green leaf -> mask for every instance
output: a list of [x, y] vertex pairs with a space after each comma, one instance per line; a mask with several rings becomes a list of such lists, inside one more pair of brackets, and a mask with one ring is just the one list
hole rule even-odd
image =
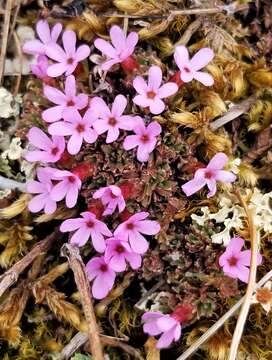
[[70, 359], [73, 360], [93, 360], [93, 356], [92, 358], [91, 356], [78, 353], [77, 353]]

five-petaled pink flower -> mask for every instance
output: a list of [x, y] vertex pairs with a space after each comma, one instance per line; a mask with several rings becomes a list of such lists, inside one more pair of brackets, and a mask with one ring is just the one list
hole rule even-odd
[[93, 279], [92, 292], [94, 298], [98, 299], [102, 299], [106, 297], [109, 292], [112, 288], [116, 277], [116, 273], [114, 271], [105, 260], [104, 257], [95, 257], [89, 261], [86, 265], [86, 272], [88, 277], [91, 282]]
[[48, 129], [49, 133], [53, 135], [57, 135], [70, 136], [70, 139], [68, 140], [67, 147], [68, 152], [73, 155], [77, 154], [79, 152], [83, 142], [83, 140], [88, 143], [94, 143], [97, 139], [98, 136], [96, 131], [92, 127], [94, 122], [97, 118], [93, 109], [89, 108], [82, 118], [77, 110], [70, 111], [65, 117], [65, 121], [59, 121], [54, 123], [50, 125]]
[[152, 336], [156, 336], [162, 334], [156, 345], [156, 348], [160, 349], [169, 347], [173, 341], [178, 341], [181, 335], [181, 326], [178, 320], [170, 315], [166, 314], [166, 315], [159, 312], [146, 312], [142, 317], [142, 321], [145, 323], [143, 327], [144, 332]]
[[161, 99], [168, 97], [174, 94], [178, 91], [178, 87], [176, 83], [172, 82], [165, 83], [161, 87], [162, 77], [162, 72], [159, 66], [150, 66], [148, 74], [148, 83], [146, 83], [142, 76], [138, 76], [133, 80], [133, 85], [139, 95], [137, 95], [133, 98], [133, 102], [138, 105], [145, 108], [149, 107], [150, 112], [153, 114], [159, 114], [164, 111], [165, 107], [164, 103]]
[[131, 32], [126, 38], [121, 28], [114, 24], [110, 30], [110, 35], [113, 46], [108, 42], [100, 38], [95, 40], [94, 43], [95, 47], [101, 51], [108, 59], [101, 64], [101, 70], [108, 70], [115, 64], [124, 62], [127, 59], [133, 54], [136, 45], [138, 41], [138, 34], [135, 32]]
[[213, 77], [209, 74], [205, 72], [198, 71], [207, 65], [214, 57], [214, 53], [212, 49], [208, 48], [202, 48], [193, 56], [191, 60], [189, 59], [189, 55], [188, 51], [186, 47], [182, 45], [183, 46], [177, 46], [174, 54], [174, 58], [176, 63], [179, 68], [180, 72], [180, 79], [185, 83], [192, 81], [193, 79], [197, 80], [206, 86], [212, 86], [214, 82]]
[[146, 128], [142, 119], [141, 119], [138, 125], [134, 127], [133, 131], [134, 131], [136, 135], [130, 135], [125, 138], [123, 146], [125, 150], [129, 150], [138, 146], [137, 153], [137, 159], [142, 162], [148, 161], [149, 155], [154, 150], [157, 141], [156, 137], [161, 133], [161, 127], [158, 122], [154, 121], [150, 123]]
[[73, 235], [70, 240], [71, 243], [81, 247], [85, 245], [89, 238], [91, 237], [92, 243], [95, 250], [101, 253], [104, 253], [106, 247], [104, 237], [109, 237], [113, 235], [105, 223], [97, 219], [95, 215], [91, 212], [86, 211], [80, 214], [83, 218], [77, 218], [65, 220], [60, 227], [60, 232], [68, 232], [77, 230]]
[[127, 105], [127, 99], [122, 95], [117, 95], [114, 100], [110, 111], [108, 106], [103, 99], [97, 97], [93, 99], [91, 104], [95, 109], [98, 115], [98, 120], [95, 121], [93, 125], [94, 128], [99, 135], [107, 131], [106, 143], [111, 143], [118, 139], [120, 133], [119, 129], [128, 130], [132, 130], [138, 122], [138, 117], [136, 116], [134, 117], [130, 115], [122, 115]]
[[62, 26], [61, 23], [57, 23], [57, 24], [53, 26], [52, 31], [50, 31], [50, 28], [47, 21], [43, 20], [39, 20], [37, 23], [36, 27], [36, 31], [40, 40], [36, 40], [38, 39], [27, 41], [23, 46], [23, 51], [28, 54], [39, 55], [45, 55], [47, 47], [50, 45], [56, 44], [57, 41], [60, 34], [62, 30]]
[[[220, 266], [223, 267], [224, 274], [228, 276], [233, 278], [237, 278], [246, 283], [248, 282], [249, 276], [249, 269], [251, 257], [251, 250], [247, 250], [241, 251], [241, 250], [244, 245], [244, 240], [239, 237], [235, 237], [230, 240], [230, 242], [227, 247], [225, 252], [220, 256], [219, 261]], [[257, 264], [260, 265], [262, 261], [262, 256], [258, 253]]]
[[35, 64], [31, 64], [30, 67], [32, 73], [38, 78], [46, 82], [47, 81], [50, 79], [47, 74], [47, 69], [49, 65], [48, 58], [44, 55], [39, 55], [37, 59], [37, 63]]
[[49, 66], [47, 72], [48, 76], [55, 77], [62, 75], [64, 72], [66, 76], [72, 74], [76, 68], [79, 62], [83, 60], [89, 56], [90, 52], [89, 46], [85, 45], [81, 45], [76, 50], [76, 36], [75, 32], [70, 30], [66, 30], [63, 34], [62, 39], [64, 49], [57, 44], [50, 45], [46, 47], [46, 55], [50, 58], [56, 61], [57, 63]]
[[128, 242], [114, 237], [106, 240], [106, 248], [104, 257], [106, 261], [115, 272], [121, 272], [125, 271], [126, 267], [126, 261], [129, 263], [132, 269], [138, 269], [141, 265], [141, 255], [134, 252], [131, 248]]
[[56, 201], [51, 198], [51, 193], [53, 186], [51, 179], [52, 175], [56, 169], [47, 167], [48, 168], [37, 168], [37, 177], [39, 181], [31, 180], [27, 182], [27, 190], [29, 193], [38, 194], [29, 201], [28, 205], [28, 209], [34, 213], [38, 212], [43, 209], [46, 214], [50, 214], [54, 213], [57, 207]]
[[119, 225], [114, 232], [114, 236], [120, 238], [124, 240], [129, 241], [131, 247], [133, 251], [139, 254], [142, 254], [146, 252], [149, 246], [147, 240], [140, 234], [153, 235], [157, 234], [160, 230], [160, 226], [157, 221], [145, 220], [149, 215], [149, 212], [140, 212], [133, 215], [127, 220]]
[[47, 122], [54, 122], [59, 120], [69, 113], [74, 110], [80, 110], [84, 108], [88, 105], [88, 95], [81, 93], [76, 96], [76, 83], [75, 78], [72, 74], [66, 78], [65, 83], [65, 89], [64, 93], [57, 89], [53, 87], [49, 86], [44, 86], [44, 96], [48, 99], [53, 103], [57, 105], [50, 108], [42, 112], [42, 118]]
[[76, 204], [80, 188], [81, 188], [81, 181], [78, 176], [69, 171], [56, 169], [52, 175], [50, 179], [59, 181], [53, 188], [51, 191], [50, 196], [53, 200], [58, 202], [65, 198], [65, 203], [68, 208], [73, 208]]
[[53, 163], [59, 160], [64, 151], [65, 147], [65, 142], [64, 137], [60, 136], [53, 136], [51, 140], [42, 130], [36, 127], [32, 127], [28, 133], [28, 139], [30, 143], [40, 150], [36, 150], [27, 152], [25, 156], [25, 159], [30, 162], [34, 162], [39, 161], [46, 163]]
[[217, 190], [216, 185], [216, 181], [219, 181], [227, 183], [231, 183], [236, 180], [236, 176], [232, 172], [228, 171], [222, 170], [228, 160], [226, 154], [220, 152], [215, 155], [210, 161], [206, 168], [201, 168], [196, 171], [193, 179], [182, 185], [182, 189], [188, 197], [198, 191], [203, 187], [207, 185], [210, 191], [207, 196], [210, 197], [214, 196]]
[[113, 214], [113, 213], [118, 206], [119, 213], [121, 213], [125, 208], [126, 204], [121, 190], [118, 186], [114, 185], [109, 185], [111, 186], [103, 187], [101, 188], [94, 193], [93, 196], [94, 199], [98, 199], [101, 198], [101, 200], [102, 204], [107, 207], [103, 213], [104, 216]]

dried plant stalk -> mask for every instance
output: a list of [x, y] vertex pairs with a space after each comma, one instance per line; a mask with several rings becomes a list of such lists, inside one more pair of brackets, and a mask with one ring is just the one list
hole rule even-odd
[[9, 32], [10, 23], [11, 13], [12, 8], [13, 0], [7, 0], [6, 5], [4, 16], [4, 20], [1, 45], [0, 64], [0, 85], [2, 84], [2, 80], [4, 71], [5, 61], [5, 57], [7, 49], [7, 45]]
[[76, 284], [79, 291], [84, 313], [88, 324], [88, 337], [92, 354], [95, 360], [104, 360], [102, 346], [99, 335], [99, 328], [97, 324], [93, 306], [91, 296], [91, 292], [89, 284], [85, 271], [85, 267], [80, 255], [78, 248], [69, 244], [65, 244], [62, 248], [62, 255], [68, 258], [69, 264], [74, 274]]

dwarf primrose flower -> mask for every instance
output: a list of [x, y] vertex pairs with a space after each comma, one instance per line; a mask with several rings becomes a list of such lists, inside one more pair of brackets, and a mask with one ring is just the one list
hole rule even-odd
[[49, 65], [48, 60], [48, 58], [44, 55], [39, 55], [37, 59], [37, 63], [35, 64], [31, 64], [30, 67], [32, 73], [38, 78], [44, 81], [45, 82], [49, 82], [49, 78], [50, 79], [47, 74], [47, 69]]
[[213, 59], [214, 55], [213, 50], [209, 48], [202, 48], [193, 56], [191, 60], [189, 59], [189, 55], [188, 51], [186, 47], [182, 45], [183, 46], [177, 46], [174, 54], [174, 58], [177, 65], [179, 67], [180, 73], [179, 75], [181, 80], [185, 83], [192, 81], [193, 79], [197, 80], [206, 86], [212, 86], [214, 82], [213, 77], [209, 74], [205, 72], [198, 71], [204, 67]]
[[160, 230], [160, 227], [159, 223], [155, 221], [145, 220], [150, 214], [147, 212], [140, 212], [133, 215], [127, 220], [119, 225], [114, 232], [114, 236], [120, 238], [124, 240], [129, 241], [131, 247], [133, 251], [139, 254], [142, 254], [146, 252], [149, 246], [147, 240], [140, 234], [153, 235], [157, 234]]
[[98, 136], [96, 131], [92, 127], [94, 122], [96, 118], [95, 113], [90, 107], [86, 112], [82, 118], [77, 110], [70, 111], [65, 117], [65, 121], [59, 121], [54, 123], [50, 125], [48, 129], [49, 133], [53, 135], [71, 136], [67, 144], [67, 149], [70, 154], [74, 155], [79, 152], [83, 142], [83, 140], [89, 143], [94, 143], [97, 139]]
[[37, 55], [45, 55], [47, 46], [51, 45], [56, 43], [60, 34], [62, 30], [62, 25], [60, 22], [53, 26], [53, 27], [51, 32], [47, 21], [43, 20], [39, 20], [37, 23], [36, 27], [36, 31], [40, 40], [34, 39], [36, 40], [27, 41], [23, 46], [23, 51], [28, 54]]
[[156, 145], [157, 139], [156, 137], [161, 133], [161, 127], [158, 122], [154, 121], [150, 123], [146, 128], [142, 119], [141, 119], [138, 124], [133, 130], [136, 135], [130, 135], [125, 138], [123, 146], [125, 150], [129, 150], [133, 148], [138, 147], [137, 152], [137, 159], [142, 162], [148, 161], [149, 155], [154, 149]]
[[58, 44], [54, 44], [46, 47], [46, 55], [57, 62], [56, 64], [50, 65], [47, 71], [47, 74], [52, 77], [56, 77], [61, 75], [65, 73], [66, 76], [71, 75], [77, 67], [78, 63], [88, 57], [90, 53], [90, 48], [86, 45], [81, 45], [76, 50], [76, 36], [75, 31], [67, 30], [63, 32], [62, 41], [64, 49], [60, 46]]
[[72, 74], [66, 78], [65, 83], [65, 89], [64, 93], [57, 89], [53, 87], [49, 86], [44, 86], [44, 96], [48, 99], [53, 103], [57, 105], [50, 108], [42, 112], [42, 118], [47, 122], [54, 122], [60, 120], [74, 110], [80, 110], [84, 108], [88, 105], [88, 95], [81, 93], [76, 96], [76, 83], [75, 78]]
[[138, 269], [141, 265], [141, 255], [134, 252], [131, 248], [128, 242], [114, 237], [106, 240], [106, 248], [104, 256], [106, 262], [108, 262], [110, 266], [113, 270], [117, 272], [121, 272], [125, 271], [126, 267], [126, 262], [128, 262], [132, 269]]
[[40, 129], [36, 127], [32, 127], [28, 133], [28, 139], [30, 143], [40, 150], [29, 151], [25, 156], [25, 159], [30, 162], [34, 162], [39, 161], [46, 163], [53, 163], [59, 160], [64, 151], [65, 147], [65, 142], [64, 137], [60, 136], [52, 136], [52, 140]]
[[65, 203], [68, 208], [73, 208], [76, 204], [80, 188], [81, 188], [81, 180], [76, 175], [69, 171], [63, 170], [59, 170], [55, 169], [54, 173], [52, 175], [51, 179], [59, 181], [51, 190], [50, 196], [53, 200], [58, 202], [65, 198]]
[[[230, 242], [227, 247], [225, 252], [220, 256], [219, 261], [220, 266], [223, 267], [224, 274], [228, 276], [233, 278], [237, 278], [246, 283], [248, 282], [249, 274], [249, 270], [251, 255], [251, 250], [247, 250], [241, 251], [241, 250], [244, 245], [244, 240], [239, 237], [235, 237], [230, 240]], [[262, 261], [262, 256], [258, 253], [258, 265], [260, 265]]]
[[138, 41], [138, 34], [135, 32], [131, 32], [126, 38], [124, 33], [120, 27], [114, 24], [110, 30], [110, 36], [112, 45], [108, 42], [100, 38], [95, 40], [94, 43], [95, 47], [101, 51], [107, 58], [101, 65], [101, 70], [109, 70], [114, 64], [121, 63], [128, 59], [133, 53], [136, 45]]
[[114, 100], [114, 101], [110, 110], [106, 103], [102, 99], [97, 97], [92, 100], [92, 107], [96, 107], [95, 108], [98, 114], [98, 120], [94, 122], [93, 126], [96, 131], [99, 135], [107, 131], [106, 143], [111, 143], [115, 141], [119, 137], [120, 131], [119, 129], [128, 130], [132, 130], [139, 120], [137, 116], [134, 117], [130, 115], [122, 115], [127, 105], [127, 99], [122, 95], [117, 95]]
[[103, 213], [104, 216], [113, 214], [113, 213], [117, 207], [120, 213], [124, 210], [126, 205], [125, 202], [121, 189], [118, 186], [114, 185], [110, 185], [112, 186], [103, 187], [98, 190], [93, 194], [93, 198], [95, 199], [99, 199], [100, 197], [102, 204], [107, 207], [106, 208]]
[[216, 185], [216, 181], [219, 181], [227, 183], [231, 183], [236, 180], [236, 176], [232, 172], [228, 171], [222, 170], [228, 160], [226, 154], [220, 152], [215, 155], [210, 161], [206, 168], [198, 169], [195, 173], [194, 178], [182, 185], [182, 189], [188, 197], [190, 196], [198, 191], [203, 187], [207, 185], [210, 191], [207, 196], [210, 197], [214, 196], [217, 190]]
[[174, 94], [178, 91], [178, 86], [173, 82], [168, 82], [161, 86], [162, 78], [162, 72], [159, 66], [150, 66], [148, 74], [148, 83], [146, 83], [143, 77], [138, 76], [133, 80], [133, 85], [139, 95], [137, 95], [133, 98], [133, 102], [138, 105], [144, 108], [149, 107], [150, 112], [153, 114], [159, 114], [164, 111], [165, 107], [164, 103], [161, 99], [168, 97]]
[[29, 201], [28, 205], [28, 209], [34, 213], [38, 212], [43, 209], [46, 214], [50, 214], [54, 213], [57, 207], [56, 201], [52, 199], [50, 195], [53, 187], [53, 184], [51, 180], [51, 177], [55, 170], [54, 168], [37, 168], [37, 175], [38, 181], [34, 180], [27, 181], [27, 190], [29, 193], [38, 194]]
[[71, 238], [70, 242], [80, 247], [85, 245], [89, 238], [91, 237], [92, 243], [96, 251], [103, 253], [106, 247], [104, 238], [105, 236], [109, 237], [113, 235], [105, 223], [97, 219], [95, 215], [91, 212], [86, 211], [80, 214], [83, 218], [68, 219], [63, 222], [60, 227], [60, 232], [67, 232], [76, 231]]
[[178, 341], [181, 335], [181, 326], [178, 320], [170, 315], [166, 315], [159, 312], [147, 312], [142, 316], [142, 320], [144, 323], [143, 329], [145, 333], [149, 334], [151, 336], [156, 336], [162, 334], [156, 345], [156, 348], [160, 349], [169, 347], [173, 341]]
[[92, 294], [95, 299], [102, 299], [106, 297], [109, 292], [113, 287], [116, 276], [116, 274], [109, 264], [105, 261], [104, 257], [95, 257], [89, 261], [86, 265], [86, 272], [88, 277], [90, 281], [94, 280], [92, 287]]

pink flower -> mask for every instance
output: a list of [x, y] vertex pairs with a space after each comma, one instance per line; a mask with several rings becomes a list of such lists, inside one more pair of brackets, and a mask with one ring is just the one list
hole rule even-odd
[[88, 277], [90, 281], [94, 280], [92, 287], [92, 293], [94, 298], [98, 299], [102, 299], [106, 297], [109, 292], [112, 288], [116, 277], [116, 273], [113, 270], [105, 260], [104, 257], [95, 257], [89, 261], [86, 265], [86, 272]]
[[[248, 282], [249, 274], [249, 269], [251, 257], [251, 252], [252, 251], [248, 250], [240, 251], [244, 245], [244, 240], [239, 237], [235, 237], [230, 240], [230, 242], [227, 247], [225, 252], [220, 256], [219, 261], [220, 266], [223, 267], [224, 274], [228, 276], [233, 278], [237, 278], [246, 283]], [[262, 256], [258, 253], [258, 265], [260, 265], [262, 261]]]
[[42, 80], [48, 80], [49, 78], [47, 74], [47, 69], [49, 65], [48, 60], [48, 58], [44, 55], [39, 55], [37, 59], [37, 63], [33, 65], [30, 65], [31, 72], [38, 78]]
[[59, 121], [54, 123], [49, 126], [48, 130], [50, 134], [55, 135], [71, 136], [67, 144], [67, 149], [70, 154], [74, 155], [79, 152], [83, 142], [83, 140], [88, 143], [94, 143], [97, 139], [98, 135], [92, 126], [96, 118], [95, 113], [90, 107], [84, 115], [83, 119], [77, 110], [70, 111], [65, 117], [65, 121]]
[[30, 162], [34, 162], [39, 161], [46, 163], [53, 163], [59, 160], [64, 151], [65, 147], [65, 142], [64, 137], [58, 136], [52, 136], [52, 140], [40, 129], [36, 127], [32, 127], [28, 133], [28, 138], [29, 142], [37, 148], [42, 150], [29, 151], [25, 156], [25, 159]]
[[212, 86], [214, 82], [213, 77], [209, 74], [205, 72], [198, 71], [204, 67], [213, 59], [214, 55], [213, 50], [209, 48], [202, 48], [195, 54], [191, 60], [189, 60], [189, 55], [188, 51], [186, 47], [182, 45], [183, 46], [177, 46], [174, 54], [174, 58], [176, 63], [179, 68], [180, 72], [180, 79], [185, 83], [192, 81], [193, 79], [197, 80], [206, 86]]
[[134, 97], [133, 100], [134, 103], [144, 108], [149, 107], [150, 112], [153, 114], [159, 114], [164, 111], [165, 107], [164, 103], [161, 99], [168, 97], [174, 94], [178, 91], [178, 86], [173, 82], [168, 82], [161, 86], [162, 78], [162, 72], [159, 66], [151, 66], [149, 69], [148, 83], [146, 83], [143, 77], [138, 76], [134, 79], [133, 84], [134, 87], [139, 94]]
[[77, 230], [73, 235], [70, 240], [71, 243], [76, 245], [80, 247], [85, 245], [89, 238], [91, 237], [92, 243], [95, 250], [102, 253], [104, 252], [106, 247], [104, 238], [105, 236], [109, 237], [113, 235], [105, 223], [97, 219], [95, 215], [91, 212], [83, 212], [80, 214], [83, 218], [68, 219], [63, 222], [60, 227], [60, 232], [68, 232], [72, 231]]
[[106, 248], [104, 257], [106, 261], [113, 270], [117, 272], [121, 272], [125, 271], [126, 267], [126, 261], [129, 263], [132, 269], [138, 269], [141, 265], [141, 255], [134, 252], [131, 248], [128, 242], [114, 237], [113, 238], [106, 240]]
[[60, 34], [62, 30], [62, 25], [60, 22], [53, 26], [52, 31], [51, 32], [47, 21], [43, 20], [39, 20], [37, 23], [36, 27], [36, 31], [40, 40], [33, 40], [26, 42], [23, 46], [23, 51], [28, 54], [39, 55], [43, 55], [46, 53], [46, 49], [48, 45], [56, 44], [57, 41]]
[[102, 70], [108, 70], [115, 64], [124, 62], [127, 59], [133, 54], [136, 45], [138, 41], [138, 34], [135, 32], [131, 32], [126, 38], [121, 28], [114, 24], [110, 30], [110, 35], [113, 46], [108, 42], [100, 38], [95, 40], [94, 43], [95, 47], [101, 51], [103, 55], [107, 56], [107, 60], [103, 62], [101, 66]]
[[170, 347], [168, 346], [174, 341], [178, 341], [181, 335], [181, 326], [179, 322], [175, 318], [170, 315], [166, 315], [159, 312], [146, 312], [142, 317], [142, 321], [145, 322], [143, 328], [144, 332], [152, 336], [156, 336], [162, 334], [155, 347], [159, 349]]
[[146, 252], [149, 246], [149, 245], [145, 238], [141, 234], [151, 235], [155, 235], [160, 231], [160, 227], [159, 223], [155, 221], [145, 220], [150, 214], [147, 212], [140, 212], [133, 215], [127, 220], [118, 226], [114, 232], [114, 236], [120, 238], [124, 240], [129, 241], [131, 247], [133, 251], [139, 254], [142, 254]]
[[50, 65], [47, 71], [47, 74], [52, 77], [56, 77], [62, 75], [63, 73], [67, 76], [73, 73], [77, 66], [79, 62], [83, 60], [89, 56], [90, 52], [89, 46], [85, 45], [81, 45], [76, 50], [76, 36], [75, 32], [70, 30], [66, 30], [63, 34], [62, 39], [64, 49], [60, 46], [58, 44], [54, 44], [46, 47], [46, 55], [57, 62], [56, 64]]
[[94, 106], [98, 114], [99, 119], [94, 122], [93, 126], [96, 131], [99, 135], [107, 131], [106, 143], [111, 143], [118, 139], [120, 133], [119, 129], [128, 130], [132, 130], [138, 121], [139, 117], [135, 117], [128, 115], [122, 115], [127, 105], [127, 99], [122, 95], [117, 95], [114, 100], [114, 101], [110, 110], [106, 103], [102, 99], [97, 97], [92, 100], [92, 106]]
[[50, 196], [53, 200], [58, 202], [65, 198], [66, 206], [69, 208], [73, 208], [76, 204], [78, 196], [79, 191], [81, 187], [81, 180], [76, 175], [69, 171], [63, 170], [59, 170], [55, 169], [54, 173], [52, 175], [51, 179], [59, 181], [53, 188], [51, 191]]
[[129, 150], [138, 146], [137, 153], [137, 159], [142, 162], [148, 161], [149, 155], [154, 150], [157, 141], [156, 137], [161, 133], [161, 127], [158, 122], [154, 121], [150, 123], [146, 128], [142, 119], [141, 119], [138, 124], [133, 130], [136, 135], [130, 135], [125, 138], [123, 146], [125, 150]]
[[112, 186], [103, 187], [98, 190], [93, 194], [93, 198], [96, 199], [102, 198], [101, 199], [102, 204], [107, 207], [103, 213], [104, 216], [113, 214], [117, 206], [120, 213], [124, 210], [126, 205], [125, 202], [121, 189], [118, 186], [114, 185], [110, 185]]
[[214, 196], [217, 190], [216, 185], [216, 181], [219, 181], [227, 183], [231, 183], [236, 180], [236, 176], [232, 172], [228, 171], [222, 170], [228, 160], [228, 158], [225, 154], [220, 152], [215, 155], [210, 161], [206, 168], [200, 169], [196, 171], [193, 179], [189, 181], [182, 185], [182, 189], [188, 197], [190, 196], [198, 191], [203, 187], [207, 185], [210, 191], [207, 196], [210, 197]]
[[64, 93], [57, 89], [53, 87], [49, 86], [44, 86], [44, 93], [45, 97], [55, 104], [57, 105], [50, 108], [46, 110], [42, 113], [42, 118], [47, 122], [54, 122], [62, 119], [65, 115], [69, 114], [71, 110], [80, 110], [84, 108], [88, 105], [88, 95], [81, 93], [76, 96], [76, 83], [75, 78], [72, 74], [66, 78], [65, 85], [65, 91]]
[[29, 201], [28, 205], [28, 209], [34, 213], [38, 212], [43, 209], [46, 214], [50, 214], [54, 213], [57, 207], [56, 202], [50, 196], [53, 186], [51, 179], [52, 173], [56, 170], [53, 168], [46, 167], [48, 168], [37, 168], [37, 175], [38, 181], [31, 180], [27, 182], [27, 190], [29, 193], [38, 194]]

